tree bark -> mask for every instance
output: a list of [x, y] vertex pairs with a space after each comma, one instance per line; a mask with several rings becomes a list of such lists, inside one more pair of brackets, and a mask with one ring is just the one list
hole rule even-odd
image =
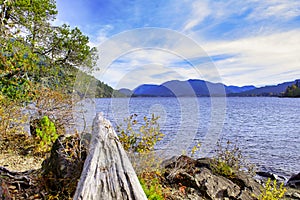
[[93, 123], [93, 129], [89, 148], [89, 152], [85, 162], [81, 176], [73, 199], [76, 200], [87, 200], [85, 199], [94, 200], [102, 199], [109, 200], [142, 200], [147, 199], [134, 170], [127, 156], [125, 151], [118, 140], [118, 138], [110, 122], [103, 117], [102, 114], [98, 114]]

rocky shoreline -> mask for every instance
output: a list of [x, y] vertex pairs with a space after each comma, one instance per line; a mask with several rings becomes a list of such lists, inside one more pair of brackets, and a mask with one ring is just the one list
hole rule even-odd
[[[224, 176], [215, 173], [211, 165], [213, 160], [209, 158], [192, 159], [191, 157], [181, 155], [164, 161], [162, 164], [162, 171], [164, 172], [160, 177], [161, 184], [166, 188], [169, 188], [169, 191], [165, 198], [170, 200], [199, 199], [229, 199], [254, 200], [260, 194], [260, 190], [266, 178], [276, 179], [276, 176], [269, 173], [257, 173], [263, 177], [259, 180], [253, 178], [243, 172], [234, 172], [234, 176]], [[50, 196], [60, 195], [60, 199], [70, 199], [76, 190], [76, 185], [83, 167], [84, 159], [80, 160], [76, 159], [72, 160], [62, 152], [68, 151], [78, 153], [78, 148], [74, 145], [69, 146], [70, 143], [74, 144], [79, 139], [73, 136], [61, 137], [54, 145], [49, 158], [44, 161], [41, 169], [31, 170], [24, 172], [16, 172], [10, 171], [3, 167], [0, 168], [0, 197], [3, 199], [46, 199]], [[287, 191], [285, 195], [285, 199], [300, 199], [300, 173], [289, 179], [286, 183]], [[87, 152], [81, 148], [80, 153]]]
[[[251, 200], [258, 199], [254, 197], [258, 197], [263, 184], [270, 177], [273, 181], [277, 176], [266, 176], [272, 174], [261, 174], [260, 179], [256, 179], [243, 172], [235, 172], [234, 177], [227, 177], [214, 173], [211, 164], [213, 160], [209, 158], [193, 159], [186, 156], [180, 156], [175, 158], [175, 157], [166, 162], [164, 168], [166, 171], [164, 175], [164, 183], [174, 190], [174, 195], [168, 199], [192, 199], [232, 199]], [[286, 184], [287, 190], [284, 199], [300, 199], [300, 172], [299, 174], [291, 177]]]

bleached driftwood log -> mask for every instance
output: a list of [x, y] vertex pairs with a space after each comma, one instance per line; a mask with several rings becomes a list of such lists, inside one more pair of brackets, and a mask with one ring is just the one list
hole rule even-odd
[[73, 199], [76, 200], [125, 200], [142, 200], [147, 199], [139, 182], [135, 172], [127, 156], [125, 151], [118, 140], [118, 138], [110, 122], [103, 117], [102, 114], [98, 114], [94, 120], [93, 125], [92, 137], [90, 143], [89, 153], [86, 159], [80, 179]]

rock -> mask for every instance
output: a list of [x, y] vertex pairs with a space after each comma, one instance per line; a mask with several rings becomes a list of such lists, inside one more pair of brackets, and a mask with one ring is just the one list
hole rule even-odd
[[260, 172], [256, 172], [256, 175], [260, 176], [264, 178], [270, 178], [272, 180], [277, 180], [277, 178], [275, 174], [268, 172], [262, 171], [258, 171]]
[[[164, 181], [167, 186], [175, 189], [172, 196], [168, 199], [190, 199], [191, 195], [194, 199], [234, 199], [251, 200], [256, 199], [252, 197], [253, 194], [258, 195], [260, 191], [260, 185], [251, 178], [242, 172], [236, 172], [234, 176], [230, 179], [213, 173], [211, 166], [214, 161], [212, 159], [206, 158], [195, 160], [186, 156], [181, 156], [173, 159], [173, 163], [169, 160], [164, 168], [165, 168]], [[180, 189], [185, 186], [185, 194], [181, 194]]]
[[295, 193], [292, 194], [292, 197], [297, 198], [295, 199], [300, 199], [300, 194], [295, 192]]
[[229, 180], [221, 176], [214, 175], [209, 169], [205, 168], [203, 168], [200, 173], [195, 175], [195, 182], [196, 182], [199, 189], [201, 189], [205, 196], [208, 196], [213, 199], [224, 199], [225, 197], [232, 198], [237, 198], [240, 192], [240, 187]]
[[294, 188], [300, 189], [300, 173], [297, 174], [292, 176], [287, 182], [287, 186]]
[[272, 180], [276, 180], [282, 182], [283, 182], [287, 180], [287, 178], [281, 175], [279, 175], [269, 172], [264, 171], [263, 171], [256, 172], [256, 176], [257, 174], [258, 176], [263, 178], [264, 179], [270, 178]]

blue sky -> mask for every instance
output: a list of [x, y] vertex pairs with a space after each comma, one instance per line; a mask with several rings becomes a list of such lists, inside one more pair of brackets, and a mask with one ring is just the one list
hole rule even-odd
[[[300, 78], [300, 0], [294, 0], [200, 0], [196, 1], [184, 0], [166, 0], [162, 1], [154, 0], [71, 0], [57, 1], [58, 15], [55, 24], [67, 23], [73, 27], [78, 26], [91, 40], [90, 45], [98, 47], [100, 59], [98, 63], [99, 71], [95, 72], [95, 76], [115, 88], [126, 87], [132, 89], [143, 83], [159, 84], [172, 79], [186, 80], [196, 78], [217, 82], [221, 81], [228, 85], [247, 85], [252, 84], [258, 86], [273, 84]], [[110, 65], [104, 66], [105, 60], [102, 56], [115, 54]], [[153, 32], [146, 30], [147, 35], [143, 34], [142, 29], [150, 26]], [[198, 44], [199, 48], [191, 49], [192, 41]], [[112, 46], [106, 44], [115, 40], [119, 43]], [[144, 47], [138, 43], [145, 43]], [[114, 37], [119, 34], [123, 37]], [[140, 30], [134, 32], [135, 28]], [[173, 33], [167, 30], [176, 31]]]

